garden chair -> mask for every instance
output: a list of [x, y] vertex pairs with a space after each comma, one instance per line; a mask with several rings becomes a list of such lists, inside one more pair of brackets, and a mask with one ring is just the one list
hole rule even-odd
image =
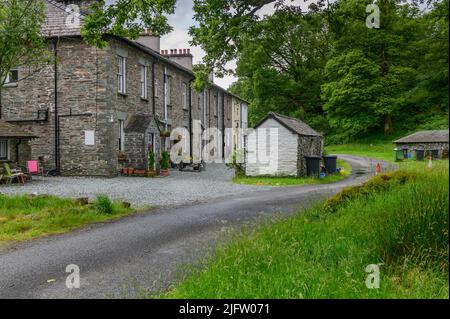
[[43, 180], [44, 180], [44, 170], [41, 168], [40, 168], [37, 160], [30, 160], [29, 162], [28, 160], [26, 164], [27, 168], [27, 173], [30, 177], [34, 175], [36, 176], [41, 175]]
[[12, 172], [12, 171], [9, 164], [8, 163], [4, 163], [5, 173], [6, 174], [5, 176], [7, 180], [7, 182], [11, 183], [14, 181], [12, 180], [17, 180], [19, 182], [23, 184], [25, 183], [25, 177], [24, 173], [20, 172]]

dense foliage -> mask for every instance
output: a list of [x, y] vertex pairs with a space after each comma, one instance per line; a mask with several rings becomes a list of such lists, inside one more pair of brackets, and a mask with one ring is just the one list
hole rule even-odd
[[257, 21], [247, 33], [245, 43], [239, 51], [237, 73], [240, 79], [231, 89], [251, 101], [251, 122], [255, 123], [269, 111], [275, 111], [304, 119], [317, 129], [332, 136], [332, 142], [354, 139], [382, 132], [387, 136], [396, 130], [404, 131], [415, 130], [420, 124], [435, 128], [448, 128], [448, 0], [431, 2], [427, 6], [419, 1], [409, 2], [386, 0], [376, 2], [380, 9], [380, 28], [368, 28], [365, 22], [367, 14], [365, 8], [369, 1], [361, 0], [337, 1], [333, 6], [312, 7], [306, 14], [287, 6], [281, 7], [272, 15]]

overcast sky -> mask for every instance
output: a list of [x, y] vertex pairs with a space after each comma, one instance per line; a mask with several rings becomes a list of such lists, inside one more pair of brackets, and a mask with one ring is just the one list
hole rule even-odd
[[[204, 55], [204, 52], [198, 47], [192, 47], [188, 44], [190, 39], [188, 32], [189, 27], [194, 24], [193, 17], [193, 0], [178, 0], [176, 10], [174, 15], [169, 16], [169, 22], [174, 29], [171, 33], [162, 37], [161, 42], [161, 49], [171, 49], [190, 48], [194, 56], [194, 63], [200, 62]], [[224, 78], [215, 78], [215, 83], [227, 89], [236, 79], [230, 75]], [[292, 2], [292, 4], [299, 5], [305, 8], [313, 1], [311, 0], [306, 1], [302, 0], [295, 0], [293, 1], [286, 1], [286, 3]], [[269, 14], [274, 11], [272, 6], [268, 5], [261, 10], [260, 14]], [[227, 67], [234, 68], [235, 63], [230, 63]]]

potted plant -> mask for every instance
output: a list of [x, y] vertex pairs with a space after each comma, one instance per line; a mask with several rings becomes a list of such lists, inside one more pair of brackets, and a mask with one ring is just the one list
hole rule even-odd
[[148, 160], [148, 177], [152, 177], [156, 176], [155, 165], [155, 154], [153, 150], [151, 150], [149, 151]]
[[165, 177], [168, 176], [169, 176], [169, 169], [170, 165], [169, 154], [167, 151], [163, 151], [161, 155], [161, 175]]
[[134, 175], [139, 176], [144, 176], [146, 172], [146, 170], [144, 169], [135, 169], [134, 171]]
[[117, 156], [118, 160], [118, 162], [122, 164], [126, 162], [127, 161], [127, 157], [125, 153], [121, 151], [119, 151]]

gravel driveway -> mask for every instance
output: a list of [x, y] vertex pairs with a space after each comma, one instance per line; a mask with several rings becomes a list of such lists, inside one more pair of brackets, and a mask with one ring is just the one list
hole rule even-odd
[[222, 198], [238, 194], [248, 193], [271, 188], [270, 186], [233, 185], [232, 180], [234, 172], [223, 165], [217, 164], [209, 164], [205, 172], [181, 172], [177, 170], [172, 170], [168, 178], [149, 178], [121, 177], [109, 179], [105, 178], [63, 177], [49, 177], [42, 181], [37, 179], [23, 186], [17, 185], [0, 185], [0, 193], [9, 194], [46, 194], [74, 198], [85, 197], [94, 198], [99, 194], [104, 194], [113, 199], [126, 201], [132, 203], [136, 208], [148, 205], [157, 206], [168, 206], [202, 202], [216, 198]]

